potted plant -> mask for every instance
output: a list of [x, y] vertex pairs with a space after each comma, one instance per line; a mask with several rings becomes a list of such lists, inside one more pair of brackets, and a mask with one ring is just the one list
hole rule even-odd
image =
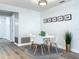
[[71, 43], [72, 37], [71, 32], [66, 32], [65, 37], [66, 48], [66, 52], [70, 52]]
[[45, 36], [46, 35], [45, 31], [40, 31], [39, 35], [41, 36]]

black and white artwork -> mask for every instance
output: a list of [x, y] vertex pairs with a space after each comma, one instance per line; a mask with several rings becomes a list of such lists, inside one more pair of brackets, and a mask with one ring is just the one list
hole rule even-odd
[[53, 17], [52, 20], [52, 22], [56, 22], [57, 21], [57, 17]]
[[65, 21], [70, 20], [72, 19], [72, 15], [70, 14], [68, 14], [64, 16], [64, 20], [67, 20]]
[[58, 16], [57, 19], [57, 21], [63, 21], [64, 19], [64, 17], [62, 16]]
[[47, 19], [43, 19], [43, 23], [47, 23], [49, 21]]
[[67, 14], [65, 15], [56, 17], [52, 17], [44, 19], [43, 21], [44, 23], [48, 23], [60, 21], [67, 21], [72, 19], [72, 14]]
[[52, 18], [48, 18], [47, 22], [49, 23], [52, 22]]

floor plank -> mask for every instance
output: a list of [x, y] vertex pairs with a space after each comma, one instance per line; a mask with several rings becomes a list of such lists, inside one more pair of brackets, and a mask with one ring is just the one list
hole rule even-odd
[[0, 59], [34, 59], [36, 58], [31, 58], [33, 57], [26, 55], [28, 54], [23, 53], [25, 52], [23, 51], [18, 47], [14, 44], [9, 42], [5, 42], [1, 41], [0, 44]]

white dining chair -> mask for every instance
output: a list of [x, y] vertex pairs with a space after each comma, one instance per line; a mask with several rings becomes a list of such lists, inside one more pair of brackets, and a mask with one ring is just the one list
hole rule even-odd
[[51, 52], [50, 49], [51, 47], [55, 47], [56, 49], [56, 53], [58, 53], [57, 41], [56, 37], [52, 35], [47, 35], [49, 36], [45, 36], [44, 39], [44, 43], [46, 46], [49, 54]]
[[37, 36], [34, 40], [35, 47], [34, 54], [35, 55], [38, 49], [39, 44], [41, 47], [42, 56], [43, 54], [44, 56], [43, 47], [44, 42], [42, 37], [41, 36]]
[[57, 43], [57, 39], [53, 34], [50, 38], [50, 42], [52, 43], [52, 46], [54, 46], [56, 50], [57, 55], [58, 53], [58, 48]]

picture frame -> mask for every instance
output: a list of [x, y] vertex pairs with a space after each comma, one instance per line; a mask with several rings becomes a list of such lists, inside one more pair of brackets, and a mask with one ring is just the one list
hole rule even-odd
[[53, 17], [47, 18], [43, 20], [43, 23], [48, 23], [55, 22], [60, 21], [58, 22], [63, 21], [67, 21], [72, 19], [72, 14], [67, 14], [65, 15], [60, 16], [56, 17]]
[[52, 18], [48, 18], [47, 21], [47, 23], [51, 23], [52, 22]]
[[58, 16], [57, 19], [57, 21], [63, 21], [64, 19], [64, 17], [62, 16]]
[[52, 20], [52, 22], [57, 22], [57, 17], [53, 17]]
[[43, 23], [47, 23], [47, 19], [43, 19]]
[[64, 20], [67, 21], [72, 19], [72, 15], [70, 14], [68, 14], [64, 16]]

